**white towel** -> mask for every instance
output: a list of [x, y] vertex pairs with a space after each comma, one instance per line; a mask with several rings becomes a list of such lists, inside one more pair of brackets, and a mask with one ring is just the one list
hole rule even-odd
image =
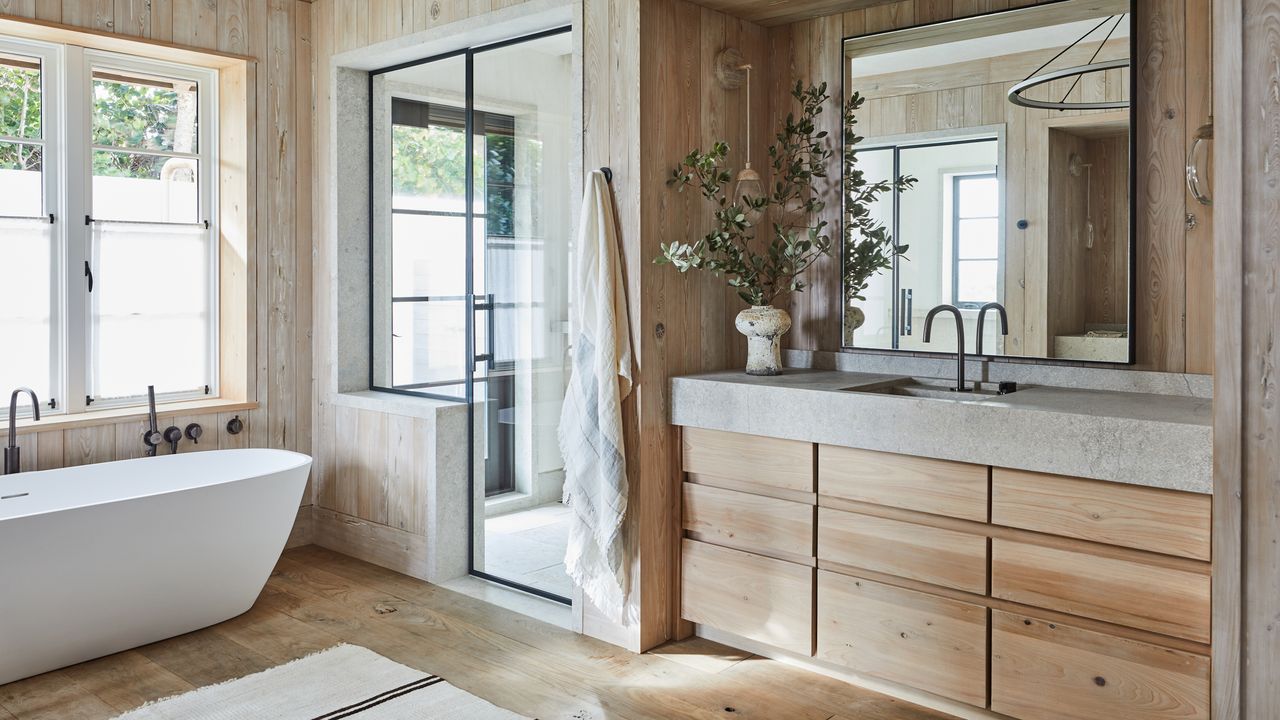
[[630, 589], [628, 560], [624, 545], [623, 523], [627, 507], [628, 487], [621, 410], [622, 401], [631, 393], [633, 359], [616, 224], [608, 183], [601, 172], [590, 172], [586, 186], [576, 251], [573, 259], [570, 309], [571, 373], [559, 424], [559, 443], [565, 466], [564, 502], [574, 511], [565, 561], [568, 574], [598, 609], [614, 622], [627, 623], [635, 620], [634, 610], [627, 611], [627, 596]]

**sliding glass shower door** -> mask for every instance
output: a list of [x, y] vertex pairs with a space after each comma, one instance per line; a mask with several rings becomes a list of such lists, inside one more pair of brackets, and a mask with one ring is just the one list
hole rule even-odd
[[582, 157], [575, 136], [572, 37], [567, 28], [464, 51], [389, 70], [377, 81], [390, 99], [391, 146], [388, 160], [393, 200], [379, 217], [391, 217], [391, 352], [382, 369], [395, 390], [466, 402], [469, 409], [470, 507], [456, 510], [470, 513], [472, 574], [568, 603], [572, 587], [562, 567], [570, 515], [560, 502], [564, 471], [555, 433], [567, 381], [568, 262], [576, 201], [572, 179]]

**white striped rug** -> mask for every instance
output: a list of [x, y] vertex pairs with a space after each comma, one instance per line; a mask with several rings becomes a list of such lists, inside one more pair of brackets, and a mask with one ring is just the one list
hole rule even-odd
[[246, 677], [203, 688], [149, 704], [119, 716], [118, 720], [342, 720], [434, 720], [438, 719], [497, 720], [527, 720], [457, 688], [439, 678], [394, 662], [365, 648], [344, 644]]

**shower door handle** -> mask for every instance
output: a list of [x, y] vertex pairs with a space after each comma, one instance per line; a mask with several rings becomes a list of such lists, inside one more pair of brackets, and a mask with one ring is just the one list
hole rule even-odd
[[[494, 354], [495, 338], [494, 319], [495, 303], [493, 294], [482, 295], [475, 294], [471, 296], [472, 314], [482, 311], [486, 313], [485, 334], [486, 347], [484, 353], [476, 353], [473, 357], [475, 365], [483, 362], [487, 363], [486, 367], [490, 370], [494, 369]], [[474, 345], [477, 333], [473, 333], [473, 337], [471, 341]]]

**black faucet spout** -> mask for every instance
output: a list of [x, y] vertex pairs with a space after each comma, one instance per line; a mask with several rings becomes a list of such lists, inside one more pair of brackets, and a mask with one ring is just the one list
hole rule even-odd
[[40, 421], [40, 404], [36, 393], [29, 388], [23, 387], [14, 390], [11, 396], [8, 419], [8, 443], [4, 451], [3, 475], [15, 474], [21, 471], [20, 450], [17, 446], [17, 406], [19, 397], [23, 394], [28, 395], [32, 404], [33, 420]]
[[965, 382], [965, 331], [962, 313], [956, 306], [948, 304], [942, 304], [931, 309], [925, 318], [925, 326], [924, 343], [930, 343], [931, 339], [933, 321], [938, 314], [945, 312], [951, 313], [954, 317], [956, 326], [957, 356], [957, 375], [955, 391], [960, 392], [966, 392], [970, 391]]
[[1000, 323], [1000, 331], [1002, 336], [1008, 336], [1009, 330], [1007, 313], [1005, 307], [1001, 304], [997, 302], [988, 302], [981, 307], [979, 311], [977, 323], [977, 336], [975, 352], [978, 356], [983, 356], [984, 329], [985, 315], [989, 310], [993, 310], [997, 312]]

